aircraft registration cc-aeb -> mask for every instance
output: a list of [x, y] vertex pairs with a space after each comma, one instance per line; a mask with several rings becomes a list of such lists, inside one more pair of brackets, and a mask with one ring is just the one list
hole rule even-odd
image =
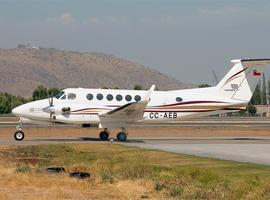
[[47, 99], [31, 102], [17, 107], [12, 110], [13, 114], [20, 117], [20, 123], [14, 135], [15, 139], [20, 141], [24, 139], [23, 123], [40, 124], [61, 123], [65, 124], [96, 125], [103, 130], [99, 135], [101, 140], [108, 140], [110, 132], [109, 129], [114, 128], [118, 128], [122, 130], [117, 134], [117, 140], [122, 141], [126, 141], [127, 137], [127, 127], [132, 124], [157, 122], [164, 123], [172, 121], [176, 122], [182, 119], [194, 117], [240, 111], [246, 108], [259, 81], [266, 65], [270, 64], [270, 59], [239, 59], [230, 61], [235, 64], [222, 80], [214, 87], [166, 91], [154, 91], [156, 85], [152, 85], [148, 91], [131, 90], [97, 89], [71, 88], [65, 89], [55, 96]]

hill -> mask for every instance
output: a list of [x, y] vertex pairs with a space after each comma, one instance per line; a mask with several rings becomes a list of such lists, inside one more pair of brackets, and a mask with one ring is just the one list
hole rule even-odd
[[26, 97], [31, 96], [32, 92], [37, 86], [41, 84], [47, 87], [56, 87], [60, 88], [75, 87], [98, 88], [105, 87], [129, 89], [133, 88], [137, 84], [141, 85], [145, 88], [149, 88], [151, 84], [156, 84], [160, 90], [178, 89], [191, 87], [155, 70], [143, 66], [143, 65], [136, 63], [111, 55], [100, 53], [84, 53], [65, 51], [54, 49], [42, 48], [38, 49], [18, 48], [14, 49], [0, 49], [0, 70], [1, 74], [0, 79], [0, 92], [5, 92]]

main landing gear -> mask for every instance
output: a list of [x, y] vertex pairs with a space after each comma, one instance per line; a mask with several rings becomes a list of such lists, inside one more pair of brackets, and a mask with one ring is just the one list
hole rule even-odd
[[19, 124], [16, 128], [17, 130], [14, 134], [14, 139], [18, 141], [22, 141], [24, 138], [24, 132], [22, 130], [22, 120], [20, 117]]
[[125, 128], [121, 128], [121, 130], [117, 135], [117, 140], [121, 142], [125, 142], [127, 138], [127, 134]]
[[[127, 138], [127, 133], [125, 129], [126, 128], [121, 128], [121, 130], [117, 135], [116, 137], [118, 141], [123, 142], [125, 142]], [[102, 130], [99, 135], [100, 139], [103, 140], [108, 140], [110, 132], [109, 131], [106, 127], [103, 132]]]
[[101, 140], [107, 140], [109, 137], [109, 133], [108, 129], [104, 129], [104, 131], [100, 132], [99, 136]]

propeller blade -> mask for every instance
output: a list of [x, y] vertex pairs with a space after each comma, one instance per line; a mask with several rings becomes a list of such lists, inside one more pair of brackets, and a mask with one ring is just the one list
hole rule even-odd
[[50, 111], [50, 128], [52, 128], [52, 126], [54, 123], [54, 115], [53, 117], [54, 112], [52, 111]]
[[49, 106], [53, 106], [53, 95], [51, 95], [51, 98], [49, 92], [47, 89], [48, 102], [49, 100]]
[[53, 95], [51, 98], [51, 105], [49, 106], [53, 106]]

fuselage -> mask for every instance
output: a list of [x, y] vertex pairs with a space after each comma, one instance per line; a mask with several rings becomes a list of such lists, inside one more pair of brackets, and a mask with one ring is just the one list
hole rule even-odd
[[[45, 123], [50, 121], [50, 112], [52, 113], [53, 121], [55, 122], [71, 124], [97, 124], [101, 123], [99, 115], [107, 112], [132, 102], [137, 102], [143, 99], [147, 92], [144, 90], [129, 90], [107, 89], [68, 88], [62, 91], [53, 98], [53, 106], [49, 106], [49, 101], [46, 99], [36, 101], [25, 104], [13, 109], [13, 113], [28, 122], [35, 123]], [[143, 118], [137, 121], [136, 123], [147, 123], [156, 122], [161, 123], [171, 121], [178, 121], [186, 118], [202, 116], [238, 111], [244, 108], [248, 102], [246, 101], [233, 100], [228, 98], [220, 97], [218, 88], [214, 87], [210, 87], [208, 88], [200, 88], [179, 90], [167, 91], [154, 91], [151, 96], [151, 98], [144, 111]]]

